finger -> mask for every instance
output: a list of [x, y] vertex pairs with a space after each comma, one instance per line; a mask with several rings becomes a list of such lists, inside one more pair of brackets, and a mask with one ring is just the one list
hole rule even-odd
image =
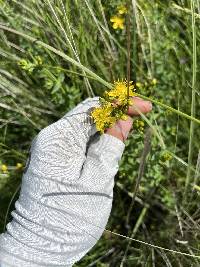
[[139, 115], [140, 114], [137, 110], [137, 109], [142, 113], [147, 113], [151, 111], [152, 109], [152, 103], [150, 101], [146, 101], [141, 98], [137, 97], [130, 97], [131, 100], [133, 104], [129, 106], [127, 113], [127, 114], [131, 116], [135, 115]]
[[122, 141], [124, 141], [126, 140], [131, 129], [133, 124], [133, 120], [129, 115], [128, 118], [125, 120], [121, 120], [123, 119], [118, 120], [113, 126], [105, 130], [105, 133], [109, 134], [116, 137]]

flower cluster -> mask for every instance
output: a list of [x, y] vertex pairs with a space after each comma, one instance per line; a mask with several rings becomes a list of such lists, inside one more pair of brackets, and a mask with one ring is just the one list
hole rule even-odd
[[43, 63], [42, 58], [40, 56], [36, 56], [33, 60], [33, 64], [31, 61], [24, 59], [22, 59], [18, 61], [18, 65], [23, 69], [30, 73], [32, 73], [35, 68], [42, 65]]
[[110, 20], [113, 23], [112, 27], [115, 29], [124, 29], [124, 25], [125, 19], [122, 15], [127, 13], [127, 8], [123, 5], [121, 5], [117, 7], [118, 11], [118, 14], [111, 17]]
[[[112, 127], [112, 126], [116, 121], [120, 119], [125, 120], [127, 119], [127, 115], [125, 113], [128, 106], [132, 104], [132, 100], [127, 97], [128, 95], [128, 85], [126, 80], [124, 81], [114, 81], [114, 85], [112, 90], [104, 92], [103, 97], [100, 97], [100, 100], [101, 106], [94, 109], [91, 113], [91, 115], [93, 119], [96, 124], [96, 127], [98, 131], [103, 134], [105, 129], [108, 128]], [[129, 96], [135, 96], [135, 94], [133, 90], [134, 86], [133, 87], [132, 82], [133, 81], [129, 82]]]
[[136, 89], [140, 91], [140, 94], [145, 95], [148, 97], [149, 97], [155, 93], [155, 89], [159, 83], [159, 82], [155, 77], [153, 78], [148, 78], [142, 81], [142, 80], [136, 82], [135, 87], [136, 85]]
[[141, 88], [141, 87], [145, 88], [149, 86], [156, 86], [158, 82], [156, 78], [152, 78], [154, 79], [147, 81], [149, 82], [145, 81], [144, 83], [138, 82], [136, 82], [136, 87]]
[[21, 163], [17, 163], [16, 165], [16, 169], [22, 169], [23, 168], [23, 164]]
[[166, 162], [171, 160], [172, 159], [172, 155], [167, 151], [163, 151], [161, 154], [161, 158], [160, 158], [162, 162]]
[[2, 173], [7, 174], [10, 172], [8, 171], [13, 169], [17, 170], [21, 170], [23, 168], [23, 164], [18, 162], [15, 167], [9, 166], [9, 169], [8, 166], [6, 164], [2, 164], [0, 168], [2, 172]]
[[1, 170], [3, 173], [7, 173], [8, 172], [8, 168], [6, 164], [2, 164], [1, 166]]
[[[128, 90], [127, 85], [127, 81], [121, 81], [123, 82], [117, 81], [115, 81], [114, 84], [114, 89], [109, 91], [106, 91], [104, 94], [104, 98], [112, 101], [113, 100], [117, 99], [117, 100], [119, 103], [119, 105], [126, 105], [127, 103], [127, 94]], [[134, 87], [134, 85], [132, 85], [132, 81], [130, 81], [129, 84], [129, 96], [133, 96], [135, 95], [133, 91], [132, 90]], [[129, 103], [127, 104], [132, 104], [131, 100], [129, 98]]]
[[144, 129], [144, 122], [141, 120], [135, 120], [133, 124], [134, 125], [134, 129], [138, 130], [140, 132], [138, 133], [143, 133]]

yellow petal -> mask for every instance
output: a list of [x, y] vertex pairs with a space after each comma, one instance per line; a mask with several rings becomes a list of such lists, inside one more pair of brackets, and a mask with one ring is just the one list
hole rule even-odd
[[120, 24], [119, 27], [120, 29], [124, 29], [124, 25], [122, 24]]
[[115, 22], [115, 18], [113, 17], [111, 17], [110, 20], [111, 22]]
[[118, 28], [118, 24], [116, 23], [114, 23], [113, 26], [114, 29], [117, 29]]
[[121, 118], [123, 120], [125, 120], [129, 117], [125, 114], [123, 114]]

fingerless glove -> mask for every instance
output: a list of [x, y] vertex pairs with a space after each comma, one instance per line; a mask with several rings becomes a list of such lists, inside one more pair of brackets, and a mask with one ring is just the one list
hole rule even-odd
[[112, 207], [114, 180], [125, 145], [122, 141], [111, 135], [105, 133], [101, 135], [97, 132], [95, 125], [89, 116], [91, 109], [100, 105], [99, 97], [86, 99], [57, 121], [41, 130], [33, 140], [23, 175], [19, 197], [15, 204], [15, 210], [11, 212], [12, 220], [6, 225], [6, 232], [0, 235], [0, 266], [11, 267], [37, 267], [45, 266], [64, 267], [71, 266], [82, 258], [96, 243], [100, 238], [106, 226]]

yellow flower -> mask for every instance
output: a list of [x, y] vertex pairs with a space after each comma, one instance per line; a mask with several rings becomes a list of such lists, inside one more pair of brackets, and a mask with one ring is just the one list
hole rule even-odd
[[155, 85], [157, 84], [157, 79], [154, 78], [151, 82], [154, 86]]
[[9, 170], [8, 169], [7, 165], [3, 164], [2, 163], [1, 168], [2, 172], [5, 173]]
[[123, 114], [121, 118], [123, 120], [127, 120], [128, 116], [127, 114]]
[[17, 163], [16, 165], [16, 169], [21, 169], [23, 166], [23, 164], [21, 163]]
[[123, 14], [127, 13], [127, 8], [123, 5], [121, 5], [117, 7], [118, 11], [119, 14]]
[[[105, 95], [112, 99], [117, 99], [119, 101], [119, 105], [125, 105], [127, 102], [127, 89], [128, 91], [127, 85], [127, 81], [114, 81], [114, 88], [112, 90], [108, 91], [105, 92]], [[135, 96], [135, 94], [132, 90], [134, 87], [134, 85], [131, 85], [132, 81], [130, 81], [129, 84], [129, 96]], [[131, 105], [132, 103], [133, 102], [129, 99], [128, 103]]]
[[105, 105], [102, 107], [95, 108], [91, 113], [92, 116], [96, 124], [96, 129], [102, 133], [104, 133], [105, 128], [111, 127], [116, 120], [116, 118], [112, 116], [111, 117], [111, 113], [113, 109], [113, 108], [111, 103], [107, 103], [109, 104]]
[[[112, 126], [116, 121], [120, 119], [125, 120], [128, 118], [128, 115], [123, 113], [126, 112], [122, 109], [124, 108], [126, 104], [131, 105], [133, 104], [130, 98], [127, 100], [128, 87], [127, 82], [126, 80], [121, 82], [118, 80], [119, 81], [114, 81], [114, 84], [113, 89], [109, 90], [110, 91], [105, 91], [104, 96], [105, 97], [101, 98], [101, 102], [102, 106], [96, 108], [91, 112], [91, 116], [92, 116], [96, 125], [97, 130], [103, 133], [106, 128], [112, 127]], [[136, 94], [132, 91], [134, 87], [132, 84], [132, 81], [130, 81], [129, 84], [129, 96], [133, 96]], [[117, 100], [117, 104], [116, 106], [114, 102], [113, 104], [113, 100]]]
[[113, 26], [111, 26], [115, 29], [120, 28], [120, 29], [124, 29], [124, 23], [125, 19], [119, 16], [114, 16], [110, 18], [110, 21], [113, 22]]

